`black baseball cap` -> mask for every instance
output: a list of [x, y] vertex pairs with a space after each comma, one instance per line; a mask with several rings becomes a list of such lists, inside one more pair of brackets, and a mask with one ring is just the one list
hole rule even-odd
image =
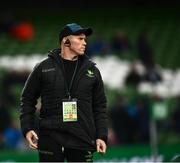
[[64, 37], [71, 35], [78, 35], [82, 33], [86, 35], [86, 36], [90, 36], [92, 33], [93, 32], [91, 28], [84, 28], [79, 25], [75, 23], [70, 23], [72, 24], [68, 24], [60, 31], [59, 36], [59, 42], [61, 42]]

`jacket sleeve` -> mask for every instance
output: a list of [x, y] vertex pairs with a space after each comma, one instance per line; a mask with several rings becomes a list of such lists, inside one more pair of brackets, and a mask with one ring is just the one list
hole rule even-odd
[[40, 94], [41, 86], [40, 88], [41, 82], [41, 73], [40, 66], [38, 63], [34, 68], [32, 72], [30, 74], [28, 78], [22, 91], [21, 97], [20, 100], [20, 106], [21, 104], [20, 111], [20, 119], [21, 129], [24, 136], [25, 138], [26, 133], [30, 130], [35, 130], [35, 115], [37, 100], [39, 98]]
[[107, 106], [107, 102], [105, 94], [104, 89], [103, 81], [100, 73], [98, 69], [96, 68], [95, 72], [96, 76], [96, 82], [94, 86], [93, 93], [93, 110], [94, 118], [96, 129], [96, 137], [103, 140], [107, 143], [108, 131], [108, 123]]

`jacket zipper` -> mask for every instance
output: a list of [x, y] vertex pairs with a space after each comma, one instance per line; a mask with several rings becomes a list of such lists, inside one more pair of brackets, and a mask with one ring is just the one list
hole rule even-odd
[[62, 145], [62, 153], [64, 153], [64, 147]]

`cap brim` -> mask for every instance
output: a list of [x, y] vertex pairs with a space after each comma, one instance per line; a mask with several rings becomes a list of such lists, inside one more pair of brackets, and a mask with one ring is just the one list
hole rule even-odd
[[93, 35], [92, 34], [93, 32], [91, 28], [84, 28], [79, 30], [74, 34], [81, 34], [82, 33], [86, 35], [87, 36]]

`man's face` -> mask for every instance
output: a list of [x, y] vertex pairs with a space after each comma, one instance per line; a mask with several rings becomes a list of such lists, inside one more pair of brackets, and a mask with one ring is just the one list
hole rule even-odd
[[70, 50], [74, 52], [78, 55], [83, 55], [85, 51], [86, 45], [86, 36], [85, 34], [81, 34], [79, 35], [71, 35], [69, 38], [71, 44], [70, 49]]

